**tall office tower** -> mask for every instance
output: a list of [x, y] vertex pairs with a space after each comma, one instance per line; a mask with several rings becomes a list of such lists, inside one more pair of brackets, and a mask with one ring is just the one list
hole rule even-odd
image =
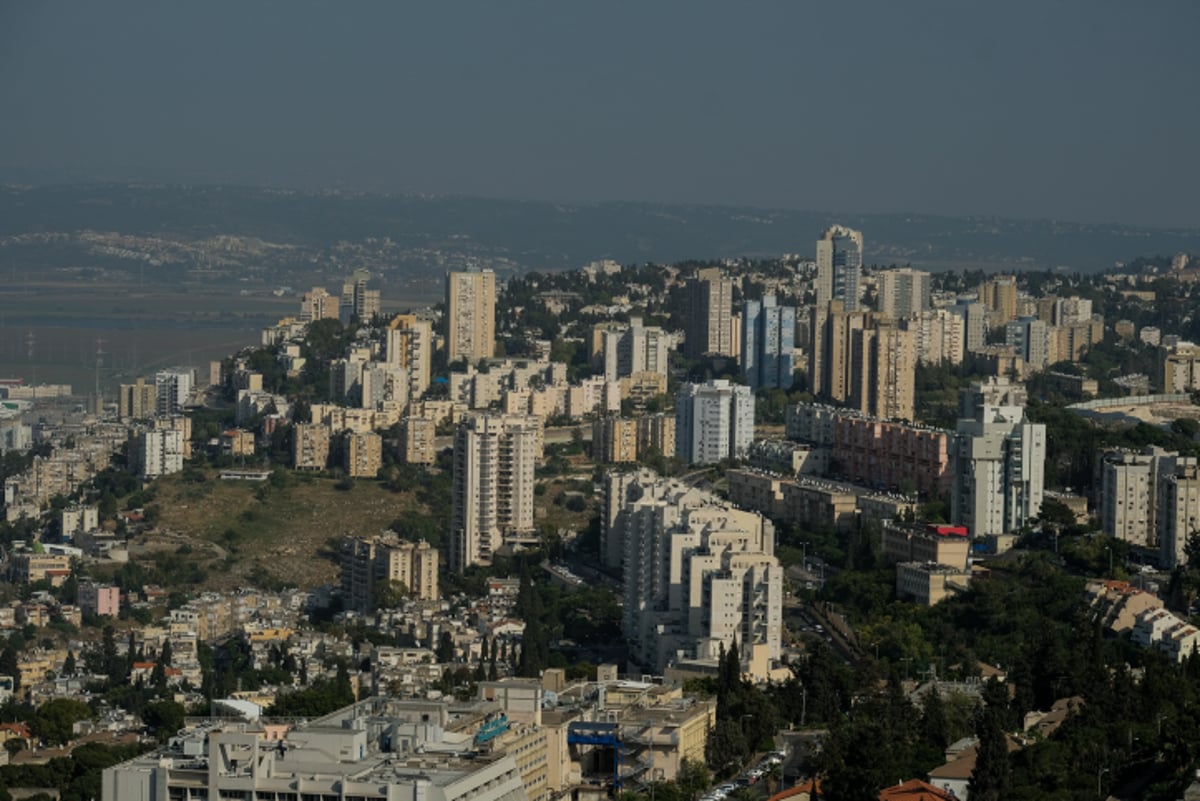
[[916, 364], [915, 331], [904, 328], [896, 321], [883, 320], [868, 328], [854, 331], [852, 335], [852, 362], [850, 405], [865, 413], [884, 419], [914, 420], [915, 414], [915, 376]]
[[1023, 317], [1009, 322], [1005, 325], [1005, 344], [1015, 348], [1017, 355], [1021, 356], [1030, 367], [1041, 370], [1047, 366], [1050, 349], [1050, 330], [1045, 322], [1034, 317]]
[[810, 388], [813, 392], [826, 399], [838, 402], [846, 402], [850, 399], [853, 370], [852, 361], [853, 333], [870, 326], [870, 313], [866, 311], [847, 312], [842, 301], [836, 300], [823, 307], [819, 306], [814, 309], [811, 319], [810, 352], [808, 368]]
[[310, 323], [317, 320], [328, 319], [339, 319], [339, 298], [331, 294], [323, 287], [313, 287], [309, 292], [303, 293], [299, 318], [301, 323]]
[[693, 660], [711, 665], [722, 651], [737, 643], [746, 672], [761, 676], [780, 653], [782, 594], [782, 571], [773, 552], [774, 527], [758, 513], [739, 510], [715, 497], [643, 472], [609, 484], [614, 510], [610, 539], [619, 537], [623, 546], [624, 612], [623, 628], [633, 661], [656, 673], [674, 661]]
[[878, 305], [880, 314], [895, 319], [904, 319], [918, 315], [930, 308], [931, 282], [929, 273], [908, 268], [878, 272]]
[[310, 470], [319, 471], [325, 469], [329, 460], [331, 437], [329, 426], [321, 424], [296, 424], [293, 428], [293, 468], [299, 470]]
[[409, 397], [413, 400], [419, 399], [428, 388], [430, 383], [434, 348], [432, 326], [430, 322], [418, 319], [415, 315], [405, 314], [395, 316], [389, 323], [386, 331], [385, 350], [385, 357], [388, 364], [402, 367], [408, 371], [410, 384], [409, 389]]
[[817, 276], [816, 281], [816, 306], [823, 307], [832, 300], [843, 301], [846, 312], [858, 311], [860, 298], [863, 257], [863, 237], [861, 232], [835, 224], [826, 230], [816, 245]]
[[182, 412], [192, 388], [193, 384], [193, 375], [190, 369], [171, 370], [159, 371], [155, 377], [156, 400], [155, 413], [159, 415], [169, 415]]
[[748, 386], [731, 384], [728, 380], [720, 379], [701, 384], [683, 384], [676, 396], [676, 455], [689, 464], [712, 464], [727, 458], [743, 459], [754, 436], [754, 398]]
[[989, 311], [990, 326], [995, 327], [1006, 324], [1017, 317], [1018, 293], [1016, 278], [1011, 275], [997, 275], [990, 281], [985, 282], [979, 286], [979, 300]]
[[1200, 467], [1195, 457], [1170, 456], [1159, 459], [1156, 477], [1156, 520], [1160, 551], [1159, 566], [1164, 569], [1172, 569], [1188, 562], [1187, 547], [1189, 535], [1197, 533], [1200, 522]]
[[341, 563], [341, 580], [342, 596], [345, 608], [363, 614], [368, 614], [379, 605], [379, 592], [384, 582], [400, 582], [412, 597], [419, 600], [435, 600], [439, 597], [437, 576], [439, 553], [425, 541], [418, 543], [404, 541], [391, 531], [371, 538], [346, 536], [342, 540]]
[[687, 294], [689, 311], [686, 328], [686, 351], [689, 356], [695, 358], [706, 355], [717, 355], [732, 356], [735, 352], [732, 309], [734, 280], [724, 277], [719, 268], [706, 268], [700, 270], [687, 282]]
[[631, 317], [628, 325], [606, 326], [599, 330], [600, 344], [600, 357], [606, 381], [615, 381], [638, 373], [649, 372], [667, 375], [669, 368], [668, 358], [673, 340], [671, 336], [660, 327], [643, 327], [641, 317]]
[[1102, 528], [1106, 535], [1140, 547], [1153, 547], [1157, 544], [1156, 513], [1157, 494], [1155, 484], [1158, 456], [1152, 451], [1137, 453], [1120, 451], [1107, 454], [1103, 458], [1100, 504]]
[[982, 304], [968, 301], [960, 301], [951, 308], [952, 312], [962, 318], [964, 326], [964, 349], [967, 354], [976, 351], [986, 346], [987, 326], [987, 314], [986, 309]]
[[962, 363], [965, 351], [966, 332], [964, 318], [945, 308], [939, 308], [921, 313], [918, 319], [908, 326], [916, 333], [916, 349], [917, 359], [920, 363], [937, 365], [947, 363], [956, 365]]
[[955, 524], [968, 526], [972, 536], [990, 536], [1014, 531], [1039, 514], [1043, 497], [1046, 425], [1030, 423], [1024, 416], [1023, 405], [991, 404], [990, 400], [1012, 401], [1024, 394], [1010, 391], [1007, 379], [995, 379], [984, 385], [975, 385], [961, 392], [960, 405], [965, 408], [974, 407], [973, 417], [959, 419], [954, 443], [955, 483], [952, 495], [952, 516]]
[[368, 322], [381, 312], [381, 295], [379, 290], [369, 288], [370, 272], [364, 269], [358, 269], [347, 279], [342, 288], [341, 307], [344, 315], [347, 319], [353, 317], [363, 322]]
[[530, 416], [481, 414], [467, 417], [459, 425], [456, 432], [453, 457], [453, 498], [452, 527], [449, 548], [449, 568], [460, 573], [470, 565], [491, 563], [493, 556], [504, 543], [521, 541], [533, 532], [534, 470], [541, 456], [541, 434], [539, 418]]
[[185, 447], [183, 430], [177, 429], [157, 429], [139, 432], [136, 436], [133, 448], [139, 476], [145, 481], [181, 471], [183, 467]]
[[464, 360], [473, 365], [483, 359], [492, 358], [495, 350], [495, 322], [496, 280], [494, 271], [486, 270], [481, 272], [451, 272], [447, 274], [446, 293], [445, 330], [447, 357], [449, 362]]
[[155, 416], [157, 409], [157, 378], [155, 384], [148, 384], [144, 378], [138, 378], [133, 385], [121, 384], [118, 399], [119, 417], [124, 418], [143, 419]]
[[778, 306], [774, 295], [766, 295], [759, 301], [748, 301], [743, 305], [741, 360], [743, 374], [753, 392], [761, 388], [775, 388], [790, 389], [793, 383], [796, 316], [796, 308], [788, 306]]

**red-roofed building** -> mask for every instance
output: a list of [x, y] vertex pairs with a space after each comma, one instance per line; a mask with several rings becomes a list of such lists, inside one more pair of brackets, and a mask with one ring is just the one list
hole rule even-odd
[[819, 780], [813, 779], [779, 792], [771, 796], [767, 801], [812, 801], [822, 797]]
[[28, 745], [33, 742], [34, 736], [26, 724], [22, 722], [17, 722], [13, 723], [6, 723], [0, 724], [0, 743], [12, 740], [20, 740], [24, 742]]
[[956, 796], [916, 778], [882, 790], [878, 797], [880, 801], [956, 801]]
[[913, 562], [944, 565], [962, 570], [967, 570], [970, 544], [966, 528], [959, 526], [950, 526], [896, 523], [891, 521], [883, 523], [882, 548], [886, 560], [890, 563]]

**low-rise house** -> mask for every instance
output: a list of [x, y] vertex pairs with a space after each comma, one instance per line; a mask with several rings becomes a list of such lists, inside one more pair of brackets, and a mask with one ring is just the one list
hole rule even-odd
[[1107, 631], [1118, 635], [1133, 631], [1139, 615], [1148, 610], [1161, 609], [1164, 603], [1155, 595], [1137, 588], [1124, 581], [1093, 581], [1088, 583], [1085, 592], [1085, 601], [1092, 610], [1093, 619], [1100, 623]]
[[1146, 609], [1136, 617], [1131, 636], [1133, 642], [1144, 647], [1152, 647], [1159, 642], [1167, 631], [1182, 622], [1173, 614], [1162, 608]]

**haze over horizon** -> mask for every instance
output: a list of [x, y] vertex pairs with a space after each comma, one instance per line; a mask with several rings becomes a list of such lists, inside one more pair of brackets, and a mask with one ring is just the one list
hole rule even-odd
[[121, 1], [102, 5], [61, 3], [0, 5], [0, 105], [9, 124], [0, 127], [0, 176], [242, 184], [587, 202], [610, 200], [737, 205], [862, 213], [903, 212], [1195, 227], [1200, 224], [1200, 196], [1190, 186], [1200, 171], [1200, 152], [1188, 142], [1200, 123], [1195, 97], [1200, 55], [1191, 38], [1200, 27], [1200, 5], [1183, 0], [1152, 4], [1022, 2], [982, 7], [950, 2], [772, 3], [748, 7], [703, 1], [623, 6], [528, 2], [407, 5], [286, 3], [177, 5]]

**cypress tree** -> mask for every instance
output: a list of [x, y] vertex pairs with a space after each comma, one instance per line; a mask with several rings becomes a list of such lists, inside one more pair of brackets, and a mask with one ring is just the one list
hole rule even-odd
[[[969, 797], [975, 801], [1000, 801], [1008, 797], [1010, 781], [1010, 768], [1006, 738], [1002, 722], [1006, 717], [1007, 710], [998, 708], [999, 693], [993, 692], [988, 693], [988, 703], [978, 711], [976, 719], [976, 733], [979, 739], [976, 764], [969, 783]], [[999, 684], [992, 680], [989, 684]]]

